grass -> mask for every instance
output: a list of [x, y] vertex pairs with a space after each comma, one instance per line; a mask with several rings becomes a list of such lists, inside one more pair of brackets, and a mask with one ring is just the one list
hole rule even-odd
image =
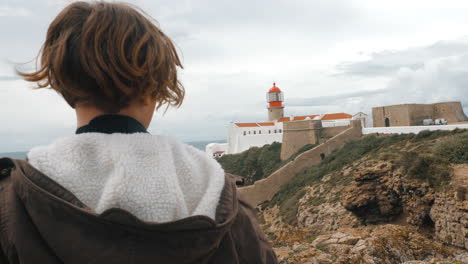
[[403, 152], [400, 159], [400, 164], [407, 176], [410, 178], [426, 181], [430, 187], [437, 189], [447, 185], [450, 181], [453, 169], [451, 168], [450, 163], [447, 159], [436, 155], [419, 154], [415, 152]]
[[436, 144], [435, 149], [435, 154], [441, 157], [445, 157], [449, 162], [454, 163], [468, 163], [468, 133], [457, 133], [449, 136], [443, 139]]

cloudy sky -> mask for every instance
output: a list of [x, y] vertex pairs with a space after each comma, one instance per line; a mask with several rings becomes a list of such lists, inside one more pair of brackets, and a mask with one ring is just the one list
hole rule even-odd
[[[188, 96], [180, 109], [170, 109], [165, 113], [157, 113], [150, 128], [151, 133], [175, 136], [183, 141], [225, 139], [227, 124], [232, 121], [240, 122], [263, 121], [267, 118], [265, 94], [275, 81], [285, 94], [285, 114], [291, 115], [343, 112], [354, 113], [361, 111], [370, 114], [373, 106], [406, 103], [430, 103], [442, 101], [461, 101], [468, 114], [468, 1], [366, 0], [176, 0], [130, 0], [157, 20], [162, 28], [177, 44], [186, 69], [179, 71]], [[0, 152], [27, 150], [34, 146], [48, 143], [57, 137], [73, 134], [76, 128], [74, 113], [58, 95], [49, 90], [31, 90], [32, 85], [21, 80], [13, 74], [15, 65], [33, 60], [44, 40], [48, 25], [58, 12], [72, 1], [56, 0], [0, 0]]]

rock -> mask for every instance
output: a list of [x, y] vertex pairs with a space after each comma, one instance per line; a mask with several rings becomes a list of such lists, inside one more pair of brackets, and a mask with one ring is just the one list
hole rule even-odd
[[[392, 164], [385, 162], [376, 162], [360, 161], [342, 170], [329, 174], [313, 185], [304, 188], [305, 193], [297, 203], [297, 226], [292, 226], [284, 222], [278, 206], [260, 208], [264, 221], [262, 221], [265, 233], [273, 240], [274, 248], [281, 263], [346, 264], [354, 263], [367, 264], [391, 264], [395, 263], [418, 264], [467, 264], [468, 252], [468, 200], [455, 199], [453, 191], [448, 193], [436, 192], [423, 182], [405, 177], [400, 170], [392, 168]], [[345, 173], [349, 179], [341, 179]]]
[[[359, 219], [337, 202], [336, 194], [341, 192], [342, 187], [329, 192], [325, 194], [319, 194], [318, 188], [310, 187], [306, 189], [306, 193], [299, 201], [297, 218], [299, 227], [306, 228], [311, 230], [332, 231], [345, 227], [355, 227], [360, 225]], [[322, 201], [319, 205], [316, 201]]]
[[468, 253], [464, 253], [466, 254], [461, 254], [455, 257], [456, 260], [460, 262], [462, 263], [460, 264], [468, 264]]
[[329, 254], [320, 254], [320, 255], [313, 257], [308, 260], [304, 263], [315, 264], [329, 264], [334, 263], [332, 260], [332, 256]]
[[445, 243], [451, 245], [466, 249], [468, 249], [468, 214], [463, 201], [454, 200], [449, 194], [438, 194], [430, 211], [430, 216], [435, 225], [435, 234], [436, 238]]
[[274, 250], [277, 256], [279, 261], [281, 261], [287, 258], [293, 251], [293, 250], [287, 247], [281, 247], [279, 248], [275, 248], [275, 250]]
[[347, 255], [350, 251], [352, 248], [352, 246], [343, 244], [331, 244], [327, 246], [327, 251], [334, 255], [341, 256]]
[[401, 170], [395, 170], [389, 162], [379, 161], [369, 162], [358, 168], [354, 175], [354, 181], [344, 189], [341, 198], [341, 203], [344, 207], [355, 215], [359, 217], [364, 224], [373, 224], [389, 222], [398, 218], [405, 211], [408, 215], [406, 221], [413, 225], [421, 226], [425, 224], [429, 214], [431, 206], [434, 200], [433, 192], [428, 185], [415, 180], [408, 179], [402, 176]]

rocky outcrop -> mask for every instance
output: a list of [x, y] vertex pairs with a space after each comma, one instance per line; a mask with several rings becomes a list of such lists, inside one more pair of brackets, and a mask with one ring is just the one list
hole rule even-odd
[[409, 264], [424, 263], [430, 263], [449, 264], [456, 263], [456, 259], [463, 259], [465, 256], [456, 250], [452, 250], [447, 248], [441, 243], [436, 242], [420, 234], [415, 227], [395, 225], [386, 225], [377, 227], [364, 227], [360, 229], [341, 229], [335, 232], [327, 233], [319, 236], [311, 242], [301, 241], [288, 246], [284, 245], [274, 248], [279, 258], [284, 263], [294, 263], [347, 264], [351, 263], [372, 264], [384, 264], [405, 263]]
[[370, 264], [468, 264], [468, 164], [451, 164], [442, 156], [431, 153], [440, 140], [436, 138], [424, 140], [420, 138], [403, 140], [394, 145], [395, 137], [388, 137], [389, 145], [352, 162], [346, 163], [337, 158], [337, 162], [341, 167], [335, 170], [325, 170], [323, 166], [336, 166], [331, 161], [300, 174], [295, 182], [271, 201], [259, 207], [264, 220], [263, 229], [272, 242], [281, 264], [294, 263], [325, 264], [331, 263]]
[[435, 237], [439, 240], [447, 244], [463, 248], [468, 249], [468, 200], [465, 200], [465, 197], [460, 197], [460, 194], [454, 193], [441, 194], [443, 193], [437, 195], [434, 204], [430, 212], [430, 215], [435, 224]]
[[307, 192], [299, 201], [297, 217], [299, 227], [312, 230], [333, 231], [345, 227], [356, 227], [360, 225], [359, 219], [346, 209], [339, 203], [337, 203], [336, 194], [341, 193], [343, 187], [339, 187], [335, 188], [331, 187], [332, 191], [322, 186], [315, 186], [306, 188]]
[[314, 185], [305, 187], [304, 194], [297, 204], [297, 225], [291, 226], [284, 222], [278, 206], [263, 209], [262, 214], [265, 223], [263, 227], [266, 233], [274, 243], [274, 248], [282, 263], [304, 263], [323, 264], [334, 263], [391, 264], [395, 263], [418, 264], [441, 263], [439, 264], [468, 263], [467, 243], [468, 239], [468, 198], [466, 192], [456, 186], [446, 187], [454, 191], [436, 191], [426, 183], [408, 178], [389, 161], [361, 161], [340, 171], [327, 175]]
[[402, 217], [405, 222], [413, 225], [422, 226], [427, 224], [431, 225], [429, 217], [429, 212], [434, 200], [434, 191], [425, 183], [403, 177], [402, 169], [395, 169], [391, 162], [373, 161], [367, 161], [362, 164], [352, 173], [354, 178], [350, 185], [343, 190], [343, 194], [341, 200], [343, 206], [361, 219], [364, 224], [372, 224], [390, 222]]

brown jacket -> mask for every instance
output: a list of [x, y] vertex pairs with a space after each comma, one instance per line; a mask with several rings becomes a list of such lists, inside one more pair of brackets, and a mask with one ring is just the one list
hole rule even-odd
[[276, 257], [258, 225], [253, 209], [236, 198], [236, 187], [232, 178], [226, 176], [226, 181], [216, 213], [216, 222], [205, 216], [194, 216], [168, 223], [161, 224], [144, 222], [122, 209], [113, 208], [99, 215], [90, 210], [71, 193], [24, 161], [4, 158], [0, 160], [0, 264], [9, 263], [46, 263], [50, 264], [61, 263], [175, 263], [277, 263]]

